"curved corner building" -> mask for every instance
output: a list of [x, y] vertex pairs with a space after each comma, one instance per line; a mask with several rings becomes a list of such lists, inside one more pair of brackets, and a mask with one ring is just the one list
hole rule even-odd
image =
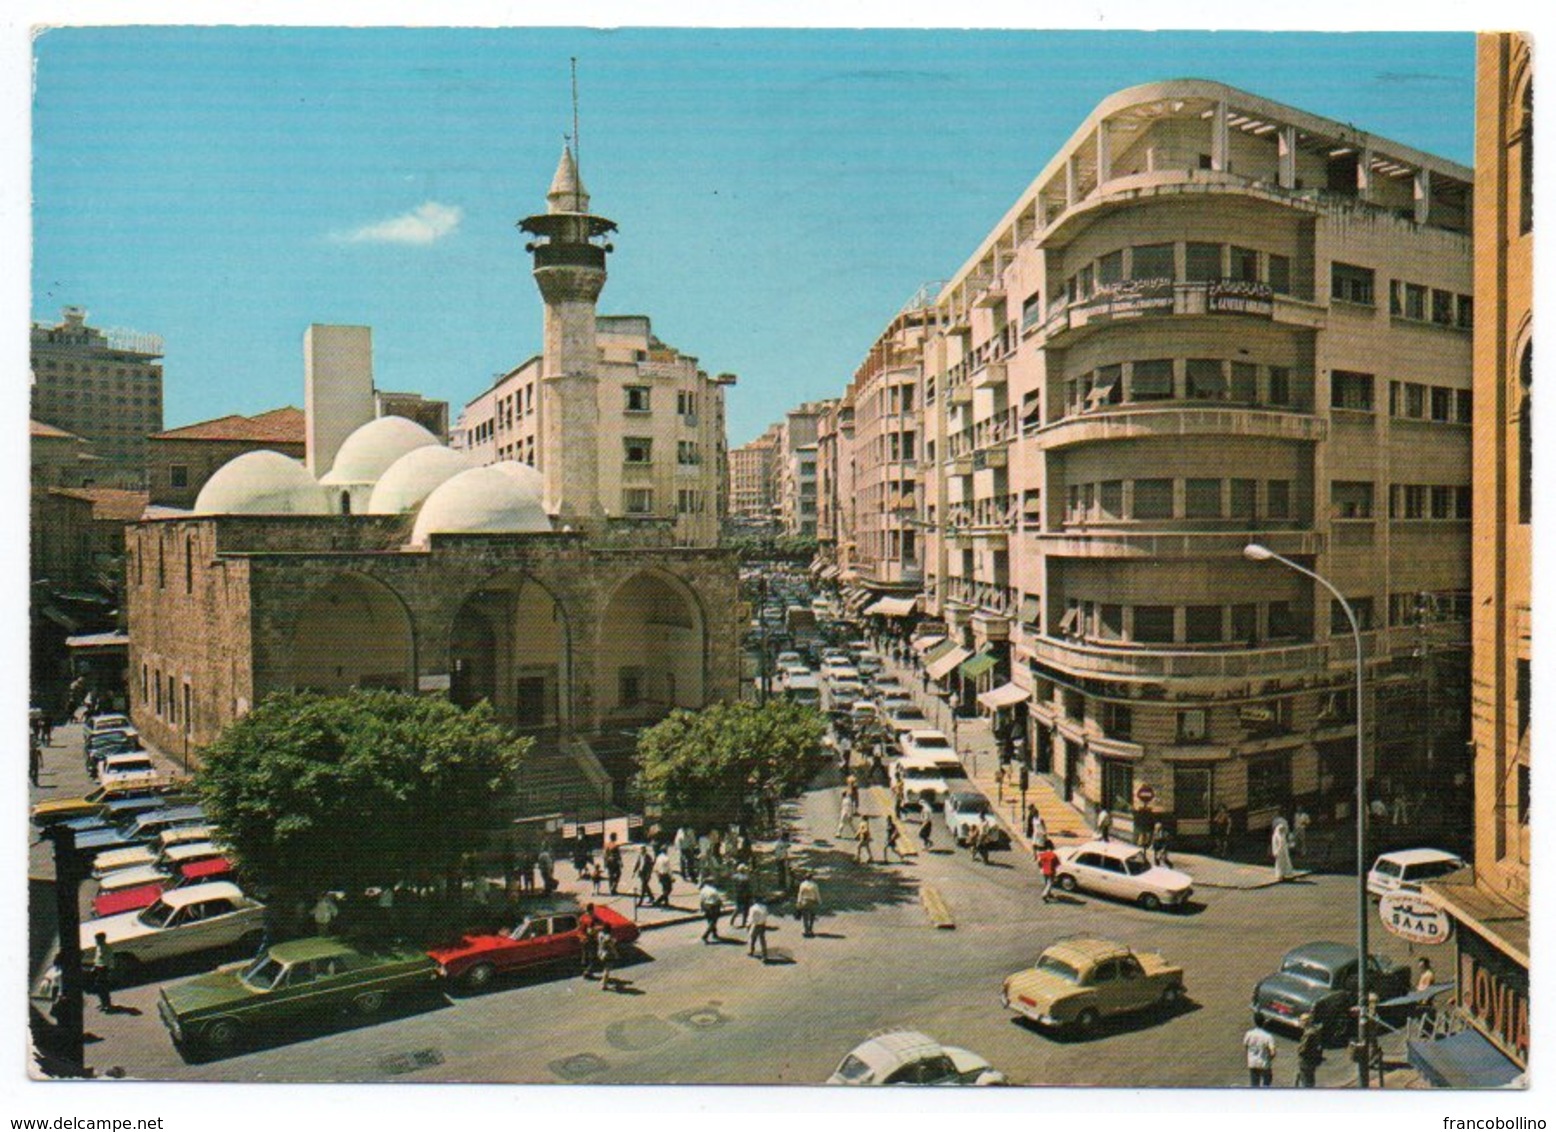
[[1366, 631], [1369, 793], [1428, 823], [1467, 801], [1465, 633], [1468, 615], [1472, 308], [1471, 169], [1212, 81], [1180, 80], [1137, 86], [1107, 98], [1073, 135], [934, 300], [935, 323], [922, 348], [925, 610], [971, 655], [956, 670], [932, 663], [967, 707], [1000, 705], [1031, 762], [1090, 816], [1106, 807], [1125, 828], [1146, 799], [1188, 842], [1209, 834], [1212, 815], [1224, 805], [1239, 830], [1256, 831], [1303, 806], [1318, 827], [1350, 821], [1355, 784], [1353, 641], [1342, 612], [1302, 575], [1242, 556], [1252, 540], [1328, 576], [1354, 603]]

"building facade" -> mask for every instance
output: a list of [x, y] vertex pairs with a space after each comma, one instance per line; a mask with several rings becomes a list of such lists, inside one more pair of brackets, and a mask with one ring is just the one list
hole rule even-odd
[[162, 430], [162, 341], [155, 335], [103, 330], [87, 325], [87, 311], [72, 305], [63, 309], [61, 321], [53, 326], [35, 322], [31, 328], [32, 418], [86, 439], [101, 462], [97, 483], [138, 490], [144, 486], [146, 437]]
[[152, 434], [147, 439], [147, 480], [151, 504], [182, 509], [192, 508], [203, 486], [218, 469], [245, 452], [267, 449], [301, 460], [306, 455], [305, 416], [301, 409], [287, 406], [250, 417], [234, 414]]
[[778, 443], [778, 425], [773, 425], [760, 437], [729, 452], [730, 518], [738, 526], [757, 526], [771, 524], [777, 496], [774, 478], [775, 464], [774, 453]]

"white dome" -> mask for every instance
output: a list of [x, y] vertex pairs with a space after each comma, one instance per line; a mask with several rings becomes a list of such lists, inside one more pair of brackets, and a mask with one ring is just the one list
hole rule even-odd
[[201, 489], [193, 509], [196, 514], [310, 515], [331, 513], [325, 493], [300, 461], [270, 450], [258, 450], [240, 455], [222, 466]]
[[412, 538], [413, 543], [425, 546], [431, 534], [504, 534], [549, 532], [553, 527], [543, 507], [539, 490], [502, 463], [467, 470], [445, 481], [426, 498], [417, 517]]
[[513, 477], [516, 482], [533, 491], [537, 497], [543, 497], [544, 485], [544, 478], [541, 472], [528, 464], [510, 460], [506, 460], [489, 465]]
[[320, 483], [331, 486], [373, 484], [399, 459], [413, 450], [438, 443], [436, 437], [421, 425], [402, 417], [386, 416], [370, 421], [356, 429], [341, 445], [329, 472], [320, 478]]
[[440, 485], [457, 474], [477, 466], [474, 455], [436, 445], [416, 448], [399, 458], [376, 482], [366, 512], [372, 514], [393, 514], [411, 511]]

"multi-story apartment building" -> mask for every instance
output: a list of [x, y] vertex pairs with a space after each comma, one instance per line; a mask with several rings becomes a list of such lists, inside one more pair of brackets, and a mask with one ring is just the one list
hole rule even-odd
[[856, 517], [854, 438], [855, 407], [851, 397], [828, 403], [817, 422], [817, 516], [816, 535], [820, 562], [818, 568], [826, 570], [825, 579], [832, 580], [845, 570], [857, 577], [854, 569]]
[[412, 392], [395, 392], [374, 389], [375, 411], [377, 417], [396, 416], [411, 420], [425, 428], [441, 443], [447, 444], [449, 437], [449, 405], [447, 401], [426, 398], [420, 394]]
[[1529, 942], [1530, 822], [1532, 421], [1531, 417], [1534, 164], [1533, 159], [1533, 61], [1530, 41], [1522, 34], [1481, 34], [1477, 54], [1475, 212], [1474, 448], [1472, 680], [1472, 738], [1474, 793], [1473, 870], [1429, 887], [1429, 894], [1453, 919], [1456, 962], [1454, 1003], [1438, 1017], [1442, 1037], [1460, 1047], [1488, 1041], [1500, 1054], [1456, 1061], [1485, 1069], [1484, 1076], [1465, 1077], [1438, 1042], [1413, 1043], [1410, 1059], [1436, 1084], [1458, 1087], [1505, 1084], [1527, 1067], [1529, 1035]]
[[789, 411], [778, 425], [773, 453], [773, 476], [777, 496], [775, 509], [782, 532], [794, 536], [814, 536], [816, 532], [817, 504], [816, 488], [818, 427], [821, 416], [831, 404], [830, 400], [805, 403]]
[[1342, 609], [1300, 575], [1242, 556], [1253, 540], [1326, 575], [1351, 599], [1364, 624], [1371, 791], [1406, 796], [1462, 776], [1454, 667], [1468, 609], [1471, 295], [1469, 168], [1215, 82], [1184, 80], [1138, 86], [1108, 97], [1079, 128], [939, 294], [922, 349], [926, 613], [943, 619], [962, 664], [935, 658], [964, 705], [1013, 702], [1031, 763], [1088, 812], [1109, 809], [1126, 825], [1144, 798], [1185, 837], [1204, 836], [1223, 807], [1240, 830], [1258, 830], [1301, 805], [1321, 824], [1346, 818], [1355, 783], [1352, 641]]
[[146, 437], [162, 429], [162, 341], [155, 335], [103, 330], [87, 325], [85, 309], [69, 305], [56, 325], [34, 323], [31, 329], [32, 418], [85, 438], [101, 461], [96, 479], [99, 484], [139, 488], [143, 485]]
[[731, 519], [743, 525], [766, 524], [772, 522], [776, 497], [773, 473], [775, 468], [774, 451], [778, 442], [779, 427], [775, 424], [756, 439], [729, 452], [730, 505], [729, 514]]
[[[725, 436], [725, 389], [736, 381], [733, 374], [708, 375], [695, 359], [658, 340], [647, 316], [600, 316], [596, 318], [599, 488], [601, 508], [607, 517], [674, 518], [678, 542], [690, 546], [712, 546], [718, 541], [721, 509], [728, 505], [728, 465]], [[454, 431], [453, 446], [473, 452], [483, 463], [510, 459], [543, 468], [546, 458], [540, 357], [533, 357], [497, 379], [492, 386], [465, 406]]]

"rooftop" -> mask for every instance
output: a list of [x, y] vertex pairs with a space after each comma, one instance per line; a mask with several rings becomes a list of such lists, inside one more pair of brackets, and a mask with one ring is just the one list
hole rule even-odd
[[83, 439], [75, 434], [47, 423], [35, 420], [29, 420], [29, 434], [31, 438], [41, 438], [66, 439], [79, 441]]
[[167, 430], [154, 435], [151, 439], [201, 440], [208, 441], [246, 441], [262, 443], [280, 443], [301, 444], [305, 443], [305, 416], [302, 410], [292, 406], [285, 406], [251, 417], [235, 414]]
[[139, 521], [150, 497], [147, 492], [113, 488], [84, 487], [80, 488], [51, 488], [49, 493], [86, 501], [92, 504], [94, 520], [104, 520], [124, 522]]

